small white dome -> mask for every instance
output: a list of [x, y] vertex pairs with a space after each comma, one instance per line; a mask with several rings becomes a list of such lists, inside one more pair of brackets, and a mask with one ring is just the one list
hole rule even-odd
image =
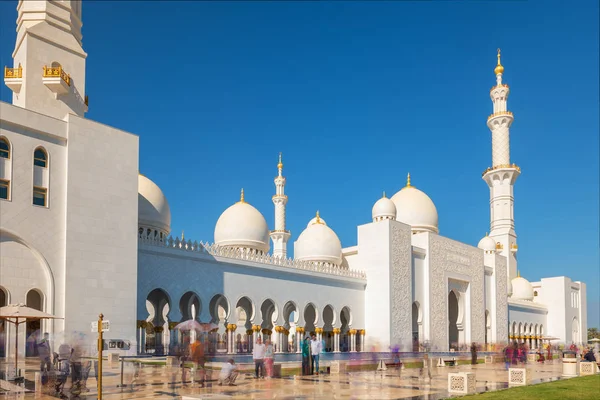
[[487, 252], [495, 252], [496, 248], [496, 243], [493, 238], [489, 237], [486, 233], [486, 236], [482, 238], [479, 242], [477, 247]]
[[295, 243], [295, 259], [300, 260], [329, 263], [339, 266], [342, 261], [342, 250], [341, 243], [335, 232], [324, 223], [317, 213], [317, 217], [314, 218], [315, 223], [310, 223], [307, 227], [300, 235]]
[[255, 249], [264, 252], [269, 252], [269, 231], [267, 223], [263, 215], [255, 208], [244, 201], [242, 190], [242, 197], [240, 201], [231, 206], [222, 213], [217, 222], [215, 227], [214, 236], [215, 244], [221, 246]]
[[386, 219], [395, 219], [397, 211], [394, 202], [390, 199], [386, 197], [384, 192], [383, 197], [377, 201], [374, 205], [372, 209], [372, 215], [373, 221], [385, 220]]
[[411, 226], [413, 233], [418, 232], [429, 232], [438, 233], [438, 215], [437, 210], [432, 200], [423, 192], [410, 185], [410, 175], [409, 173], [406, 186], [394, 195], [391, 199], [394, 203], [396, 208], [396, 220], [402, 222]]
[[518, 300], [522, 300], [531, 301], [533, 300], [534, 296], [533, 288], [530, 282], [521, 276], [518, 276], [511, 281], [512, 289], [512, 293], [511, 298]]
[[167, 235], [170, 231], [171, 215], [169, 205], [167, 199], [160, 188], [152, 181], [143, 175], [139, 174], [138, 177], [138, 224], [143, 227], [152, 228], [162, 231]]

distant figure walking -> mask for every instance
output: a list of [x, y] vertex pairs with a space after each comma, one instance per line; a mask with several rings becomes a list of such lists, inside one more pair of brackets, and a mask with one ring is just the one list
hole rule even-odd
[[319, 375], [319, 359], [322, 348], [322, 342], [318, 341], [315, 334], [313, 334], [312, 339], [310, 344], [311, 346], [311, 374]]
[[310, 375], [310, 347], [308, 335], [302, 342], [302, 375]]
[[476, 365], [477, 363], [477, 345], [474, 341], [471, 346], [471, 363], [472, 365]]
[[262, 340], [259, 336], [253, 348], [253, 359], [255, 363], [255, 379], [258, 379], [260, 377], [264, 378], [265, 374], [265, 367], [264, 362], [266, 347], [262, 342]]

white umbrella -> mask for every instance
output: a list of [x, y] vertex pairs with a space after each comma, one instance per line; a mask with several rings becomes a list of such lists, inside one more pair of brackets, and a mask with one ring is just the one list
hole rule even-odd
[[28, 307], [23, 304], [14, 304], [0, 307], [0, 320], [5, 320], [15, 325], [16, 329], [15, 344], [15, 373], [18, 373], [18, 333], [19, 325], [28, 321], [46, 319], [62, 319], [61, 317], [57, 317], [32, 308]]
[[218, 327], [218, 325], [211, 323], [200, 323], [195, 320], [187, 320], [176, 325], [174, 329], [185, 331], [195, 330], [199, 332], [208, 332]]
[[591, 339], [587, 342], [596, 343], [600, 342], [600, 339], [598, 338], [595, 338]]

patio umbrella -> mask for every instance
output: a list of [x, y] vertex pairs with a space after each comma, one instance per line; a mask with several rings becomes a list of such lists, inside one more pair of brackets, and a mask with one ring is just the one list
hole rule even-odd
[[0, 320], [4, 320], [15, 325], [16, 329], [15, 344], [15, 373], [18, 374], [18, 335], [19, 325], [28, 321], [47, 319], [62, 319], [61, 317], [57, 317], [29, 307], [23, 304], [14, 304], [0, 307]]
[[588, 342], [592, 343], [596, 343], [600, 342], [600, 339], [598, 338], [592, 338], [594, 339], [590, 339]]
[[174, 329], [184, 331], [188, 331], [195, 330], [201, 333], [204, 332], [208, 332], [218, 327], [218, 325], [211, 323], [201, 323], [195, 320], [187, 320], [176, 325]]

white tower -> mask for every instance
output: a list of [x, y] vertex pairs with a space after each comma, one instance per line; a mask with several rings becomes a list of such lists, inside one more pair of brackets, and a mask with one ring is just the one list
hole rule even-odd
[[18, 4], [17, 33], [15, 48], [13, 54], [13, 68], [5, 67], [4, 76], [5, 83], [13, 92], [13, 104], [28, 109], [57, 118], [62, 119], [69, 113], [83, 116], [87, 109], [87, 100], [85, 94], [85, 63], [87, 55], [82, 49], [81, 20], [81, 0], [44, 1], [20, 0]]
[[281, 154], [279, 154], [278, 171], [278, 175], [274, 180], [276, 187], [276, 193], [272, 198], [275, 208], [275, 229], [269, 233], [273, 243], [273, 255], [277, 257], [287, 257], [287, 243], [291, 235], [289, 231], [286, 230], [286, 214], [285, 210], [288, 199], [284, 192], [286, 180], [282, 173], [283, 166]]
[[507, 277], [509, 281], [517, 276], [517, 268], [516, 253], [518, 249], [516, 239], [514, 220], [514, 201], [513, 190], [515, 182], [520, 174], [520, 168], [510, 162], [510, 148], [509, 131], [514, 118], [512, 112], [507, 111], [507, 100], [509, 93], [509, 86], [501, 82], [504, 69], [500, 61], [500, 49], [498, 49], [498, 63], [494, 71], [496, 75], [497, 84], [491, 89], [490, 94], [493, 104], [493, 113], [487, 118], [487, 124], [492, 134], [492, 167], [487, 169], [483, 174], [483, 178], [490, 188], [490, 216], [491, 224], [489, 236], [495, 240], [498, 253], [507, 257]]

